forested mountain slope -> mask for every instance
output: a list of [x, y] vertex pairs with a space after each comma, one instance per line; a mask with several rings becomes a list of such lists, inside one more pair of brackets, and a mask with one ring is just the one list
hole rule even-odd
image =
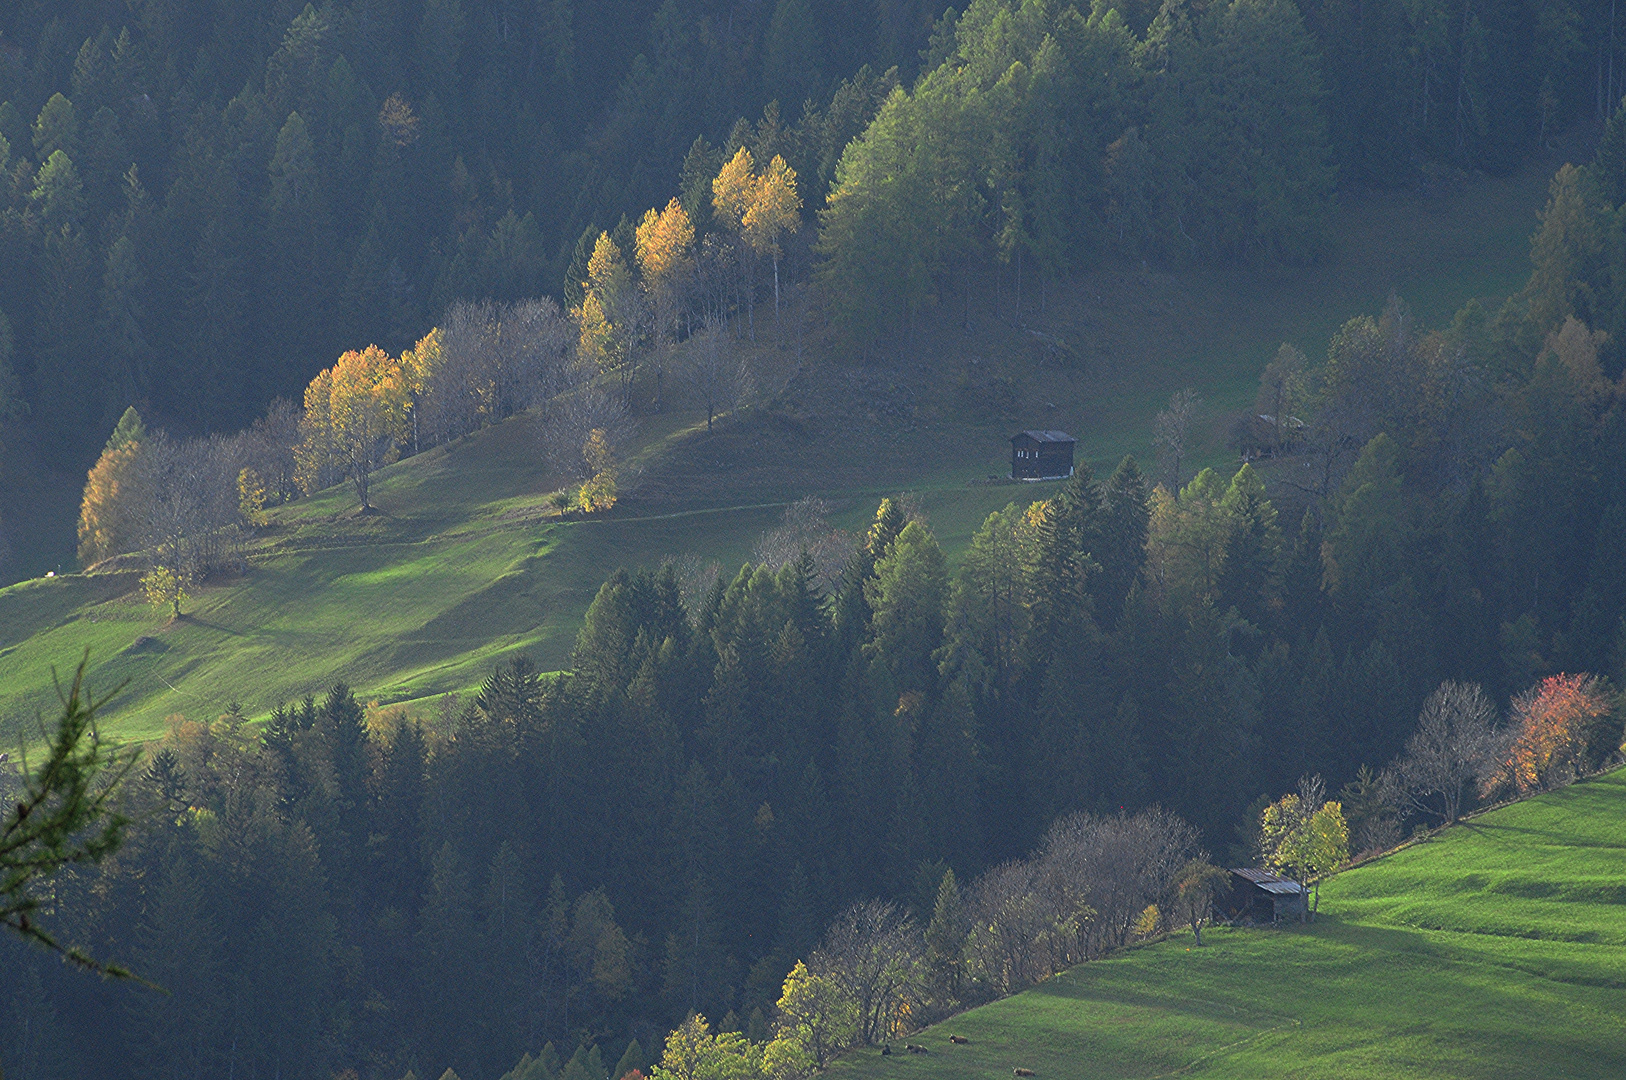
[[155, 425], [180, 434], [234, 431], [349, 348], [409, 346], [457, 300], [556, 295], [575, 305], [595, 235], [613, 231], [625, 250], [641, 210], [677, 194], [702, 233], [711, 230], [707, 175], [742, 144], [765, 164], [781, 154], [799, 177], [805, 242], [817, 227], [830, 317], [852, 337], [895, 332], [936, 303], [953, 306], [977, 287], [965, 269], [1011, 275], [1017, 295], [1118, 256], [1172, 265], [1271, 265], [1327, 255], [1332, 197], [1372, 190], [1451, 190], [1477, 170], [1505, 176], [1567, 132], [1592, 131], [1619, 95], [1608, 4], [1490, 4], [1462, 13], [1444, 6], [1256, 3], [1099, 6], [973, 4], [947, 13], [907, 0], [779, 0], [775, 4], [449, 0], [199, 5], [149, 0], [130, 6], [38, 1], [0, 12], [0, 376], [0, 511], [30, 573], [59, 563], [68, 499], [111, 423], [132, 403]]
[[1219, 1077], [1613, 1077], [1626, 1068], [1620, 970], [1626, 958], [1626, 922], [1619, 902], [1626, 887], [1626, 849], [1618, 838], [1626, 809], [1626, 777], [1617, 772], [1470, 819], [1424, 843], [1337, 875], [1322, 886], [1321, 912], [1312, 926], [1212, 930], [1196, 948], [1187, 930], [1102, 961], [1087, 963], [1017, 996], [963, 1014], [910, 1038], [931, 1051], [925, 1056], [861, 1049], [835, 1064], [828, 1075], [841, 1078], [999, 1078], [1025, 1067], [1037, 1076], [1083, 1080], [1187, 1075]]
[[[1106, 472], [1127, 452], [1149, 462], [1150, 418], [1174, 389], [1191, 384], [1206, 398], [1193, 427], [1194, 463], [1227, 461], [1230, 416], [1253, 397], [1258, 368], [1284, 339], [1312, 350], [1353, 312], [1380, 309], [1390, 289], [1402, 289], [1424, 321], [1441, 321], [1471, 296], [1506, 294], [1516, 288], [1528, 264], [1525, 238], [1543, 186], [1534, 170], [1505, 181], [1480, 181], [1456, 196], [1381, 195], [1350, 200], [1337, 217], [1345, 240], [1324, 265], [1287, 275], [1195, 270], [1166, 274], [1110, 266], [1053, 287], [1044, 310], [1026, 310], [1022, 329], [1002, 320], [992, 289], [979, 294], [973, 334], [953, 320], [923, 328], [914, 361], [864, 367], [798, 363], [795, 322], [765, 317], [753, 362], [763, 382], [760, 402], [706, 433], [701, 405], [679, 385], [665, 414], [645, 417], [629, 454], [639, 470], [620, 506], [602, 521], [561, 521], [546, 497], [565, 481], [546, 465], [534, 414], [386, 468], [376, 485], [379, 518], [351, 518], [352, 492], [345, 486], [272, 512], [273, 528], [251, 546], [246, 573], [203, 585], [189, 618], [171, 626], [138, 595], [137, 572], [39, 580], [0, 591], [0, 718], [14, 723], [54, 702], [47, 670], [68, 665], [89, 645], [97, 685], [134, 680], [108, 717], [122, 733], [157, 736], [170, 714], [217, 710], [236, 699], [254, 716], [344, 679], [384, 703], [478, 685], [496, 659], [523, 651], [547, 670], [566, 666], [579, 619], [608, 570], [686, 556], [733, 571], [790, 502], [812, 493], [835, 501], [837, 524], [862, 529], [880, 496], [913, 490], [951, 558], [958, 555], [985, 514], [1031, 492], [966, 483], [1007, 472], [1009, 431], [1022, 426], [1061, 426], [1081, 438], [1080, 455]], [[1077, 358], [1060, 364], [1045, 337], [1064, 342]]]

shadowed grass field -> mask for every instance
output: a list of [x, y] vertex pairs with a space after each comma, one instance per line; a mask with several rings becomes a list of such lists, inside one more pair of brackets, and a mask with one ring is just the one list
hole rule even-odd
[[[967, 1013], [911, 1038], [932, 1051], [924, 1056], [856, 1052], [829, 1070], [839, 1080], [995, 1080], [1027, 1067], [1041, 1080], [1183, 1076], [1253, 1078], [1567, 1078], [1626, 1077], [1626, 770], [1484, 815], [1324, 884], [1318, 922], [1279, 930], [1215, 929], [1198, 950], [1187, 933], [1073, 969], [1033, 990]], [[952, 1045], [949, 1034], [966, 1035], [969, 1045]]]

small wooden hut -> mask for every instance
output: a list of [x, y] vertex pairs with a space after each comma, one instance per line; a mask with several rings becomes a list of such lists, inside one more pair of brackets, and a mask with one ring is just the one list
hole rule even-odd
[[1012, 436], [1011, 478], [1022, 480], [1060, 479], [1070, 477], [1074, 469], [1073, 457], [1076, 440], [1065, 432], [1052, 430], [1027, 430]]
[[1231, 888], [1228, 895], [1220, 897], [1216, 905], [1231, 919], [1259, 923], [1269, 923], [1289, 918], [1302, 919], [1307, 909], [1307, 889], [1297, 882], [1262, 869], [1252, 868], [1230, 869]]

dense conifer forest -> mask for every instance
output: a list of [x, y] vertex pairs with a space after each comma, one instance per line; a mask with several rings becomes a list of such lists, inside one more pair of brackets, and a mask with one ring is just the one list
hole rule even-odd
[[[634, 353], [749, 334], [786, 275], [813, 289], [838, 363], [892, 348], [979, 272], [1042, 283], [1101, 258], [1275, 265], [1316, 258], [1334, 200], [1357, 187], [1453, 185], [1470, 171], [1509, 171], [1563, 130], [1602, 132], [1595, 159], [1555, 176], [1525, 289], [1496, 309], [1472, 302], [1446, 327], [1417, 326], [1401, 298], [1344, 324], [1316, 358], [1283, 345], [1231, 440], [1242, 461], [1193, 473], [1182, 461], [1189, 393], [1156, 418], [1156, 462], [1130, 459], [988, 516], [955, 567], [908, 498], [882, 500], [864, 533], [844, 537], [804, 502], [750, 564], [696, 592], [673, 565], [614, 572], [587, 613], [568, 673], [542, 676], [523, 658], [498, 667], [478, 693], [411, 710], [367, 707], [343, 684], [252, 724], [240, 705], [212, 701], [180, 718], [122, 789], [131, 836], [111, 858], [60, 873], [42, 910], [60, 939], [125, 964], [168, 993], [89, 978], [11, 936], [0, 942], [0, 1054], [12, 1079], [72, 1076], [541, 1080], [807, 1075], [828, 1048], [879, 1041], [1132, 940], [1207, 914], [1203, 859], [1252, 861], [1284, 813], [1344, 828], [1336, 862], [1478, 802], [1563, 782], [1615, 756], [1622, 737], [1612, 681], [1626, 676], [1626, 444], [1621, 335], [1626, 329], [1626, 126], [1607, 5], [1227, 3], [974, 3], [963, 12], [818, 0], [720, 6], [366, 0], [301, 7], [148, 3], [9, 6], [0, 29], [0, 424], [47, 460], [89, 467], [81, 532], [86, 564], [146, 549], [148, 594], [182, 612], [183, 584], [278, 502], [347, 479], [366, 510], [370, 469], [533, 408], [547, 410], [580, 514], [614, 505], [613, 435], [629, 408]], [[1450, 788], [1417, 779], [1432, 701], [1469, 701], [1480, 740]], [[904, 974], [832, 1034], [808, 995], [856, 991], [864, 948]], [[132, 499], [179, 506], [188, 492], [214, 501], [168, 533], [117, 533]], [[682, 264], [696, 287], [666, 293], [662, 267]]]
[[[1450, 185], [1462, 170], [1508, 171], [1556, 133], [1606, 117], [1626, 72], [1611, 51], [1607, 3], [1445, 5], [1253, 2], [1245, 4], [973, 5], [964, 17], [905, 0], [784, 0], [763, 4], [461, 0], [196, 5], [164, 0], [131, 4], [9, 3], [0, 25], [0, 415], [23, 415], [46, 460], [81, 469], [127, 404], [177, 434], [237, 429], [350, 347], [406, 348], [459, 299], [510, 301], [549, 293], [574, 304], [594, 235], [616, 228], [624, 252], [641, 211], [678, 193], [703, 233], [710, 227], [706, 182], [740, 144], [764, 164], [780, 153], [800, 176], [806, 224], [822, 223], [823, 276], [840, 324], [864, 336], [886, 331], [953, 285], [966, 261], [1027, 262], [1030, 283], [1118, 250], [1172, 260], [1311, 258], [1336, 187]], [[883, 202], [873, 184], [896, 172]]]

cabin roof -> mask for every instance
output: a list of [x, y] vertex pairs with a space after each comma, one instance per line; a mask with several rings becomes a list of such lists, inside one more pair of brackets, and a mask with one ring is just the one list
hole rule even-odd
[[1064, 432], [1057, 430], [1025, 430], [1011, 437], [1013, 442], [1024, 437], [1039, 443], [1076, 443], [1076, 439]]
[[1303, 893], [1305, 889], [1299, 883], [1264, 870], [1253, 868], [1233, 868], [1230, 872], [1269, 893], [1280, 895], [1295, 895]]

